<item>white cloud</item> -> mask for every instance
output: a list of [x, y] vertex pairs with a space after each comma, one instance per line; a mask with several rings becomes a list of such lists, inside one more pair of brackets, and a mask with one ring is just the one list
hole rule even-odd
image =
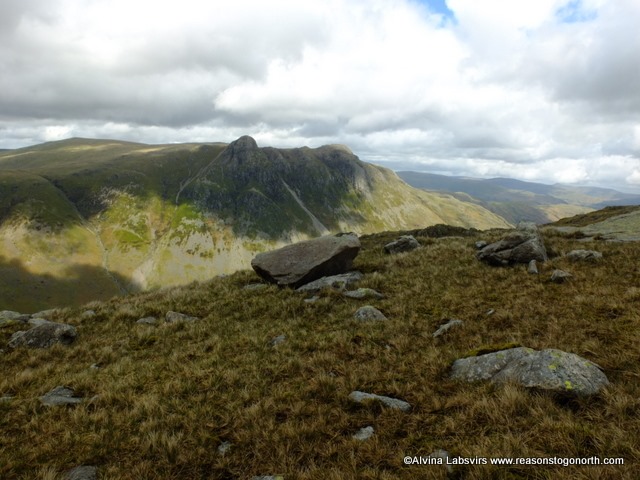
[[429, 12], [428, 1], [402, 0], [330, 0], [326, 2], [235, 0], [206, 1], [96, 0], [5, 0], [0, 7], [0, 148], [21, 146], [70, 135], [118, 137], [142, 142], [229, 141], [243, 134], [254, 135], [262, 145], [287, 146], [345, 143], [364, 159], [412, 163], [462, 175], [507, 176], [531, 180], [636, 185], [640, 154], [640, 36], [640, 3], [635, 0], [522, 0], [514, 3], [500, 0], [447, 0], [457, 21], [443, 23], [443, 17]]

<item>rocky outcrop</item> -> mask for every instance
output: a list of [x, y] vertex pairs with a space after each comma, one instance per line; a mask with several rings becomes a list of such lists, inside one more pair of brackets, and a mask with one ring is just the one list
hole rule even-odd
[[543, 262], [548, 259], [547, 253], [541, 236], [535, 224], [529, 223], [520, 223], [516, 231], [510, 233], [500, 240], [482, 248], [476, 255], [478, 259], [491, 265], [500, 266], [504, 266], [519, 263], [528, 264], [532, 260]]
[[317, 292], [325, 288], [331, 288], [339, 290], [343, 290], [348, 286], [359, 281], [363, 278], [363, 274], [359, 270], [337, 275], [327, 276], [306, 284], [296, 289], [296, 291], [303, 292]]
[[469, 382], [488, 380], [497, 383], [514, 382], [525, 387], [551, 391], [557, 393], [581, 396], [586, 396], [596, 394], [604, 387], [609, 384], [607, 377], [595, 363], [574, 354], [555, 349], [547, 349], [539, 351], [523, 347], [518, 347], [486, 354], [459, 359], [453, 363], [451, 377]]
[[414, 250], [420, 246], [419, 242], [411, 235], [403, 235], [396, 240], [391, 242], [384, 246], [384, 252], [388, 254], [392, 254], [410, 251]]
[[29, 330], [16, 332], [12, 335], [8, 344], [9, 348], [15, 348], [20, 346], [24, 346], [32, 348], [48, 348], [57, 343], [68, 345], [74, 342], [77, 335], [77, 331], [73, 326], [66, 324], [50, 322], [45, 320], [39, 320], [42, 322]]
[[323, 277], [341, 274], [349, 270], [360, 249], [360, 242], [356, 235], [343, 235], [341, 236], [326, 236], [286, 246], [276, 250], [259, 254], [251, 261], [251, 266], [258, 275], [269, 282], [284, 286], [296, 288]]

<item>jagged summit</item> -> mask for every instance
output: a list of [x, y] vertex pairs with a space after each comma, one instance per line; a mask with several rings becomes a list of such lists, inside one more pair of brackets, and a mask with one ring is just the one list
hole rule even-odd
[[253, 137], [247, 135], [243, 135], [236, 140], [231, 142], [227, 148], [232, 150], [237, 151], [253, 150], [258, 148], [257, 143]]

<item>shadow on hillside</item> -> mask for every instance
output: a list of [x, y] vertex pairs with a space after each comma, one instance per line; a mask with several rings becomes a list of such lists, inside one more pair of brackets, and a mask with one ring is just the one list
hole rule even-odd
[[22, 263], [16, 259], [9, 260], [0, 254], [0, 310], [14, 310], [23, 313], [34, 313], [41, 310], [58, 307], [79, 306], [93, 300], [105, 300], [122, 293], [113, 278], [123, 285], [130, 283], [128, 279], [112, 272], [112, 278], [102, 268], [86, 265], [71, 265], [66, 269], [64, 279], [46, 273], [42, 274], [35, 274], [28, 271]]

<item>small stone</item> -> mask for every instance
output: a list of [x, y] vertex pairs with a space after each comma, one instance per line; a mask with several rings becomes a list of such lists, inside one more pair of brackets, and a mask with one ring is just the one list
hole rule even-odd
[[95, 370], [102, 368], [102, 365], [99, 363], [95, 363], [89, 366], [90, 369]]
[[567, 272], [562, 270], [557, 269], [553, 271], [553, 272], [550, 279], [552, 282], [559, 284], [566, 282], [568, 279], [572, 277], [572, 275], [571, 274]]
[[411, 409], [411, 405], [407, 402], [389, 397], [377, 395], [359, 391], [354, 391], [349, 394], [349, 398], [353, 401], [357, 403], [362, 403], [368, 401], [378, 401], [391, 408], [395, 409], [399, 409], [405, 412], [407, 412]]
[[232, 445], [229, 441], [224, 441], [218, 446], [217, 450], [220, 455], [223, 456], [231, 449]]
[[372, 426], [368, 426], [357, 430], [359, 431], [355, 434], [354, 434], [352, 438], [362, 441], [367, 440], [373, 436], [374, 432], [374, 428]]
[[93, 466], [78, 466], [66, 472], [65, 480], [97, 480], [97, 467]]
[[298, 287], [295, 291], [304, 292], [317, 292], [325, 288], [331, 288], [339, 290], [344, 290], [347, 286], [359, 281], [363, 278], [363, 274], [358, 271], [347, 272], [347, 273], [329, 276], [326, 276]]
[[450, 457], [450, 455], [448, 451], [441, 449], [439, 449], [429, 454], [429, 457], [442, 459], [444, 464], [445, 464], [449, 473], [453, 473], [453, 467], [448, 460]]
[[343, 295], [349, 298], [360, 299], [367, 299], [371, 298], [376, 299], [381, 299], [386, 298], [382, 294], [373, 289], [369, 288], [359, 288], [352, 291], [344, 291]]
[[537, 260], [533, 259], [529, 262], [528, 266], [527, 271], [529, 274], [539, 274], [537, 266], [536, 261]]
[[268, 344], [272, 347], [276, 347], [280, 344], [284, 342], [286, 339], [286, 335], [279, 335], [271, 340]]
[[436, 338], [440, 336], [449, 330], [453, 327], [460, 326], [461, 326], [465, 323], [461, 320], [457, 319], [451, 319], [446, 323], [442, 325], [433, 333], [433, 337]]
[[42, 318], [47, 319], [54, 316], [58, 313], [58, 309], [53, 308], [55, 309], [49, 309], [41, 311], [38, 312], [31, 315], [32, 320], [33, 319]]
[[579, 261], [583, 261], [596, 262], [602, 259], [603, 257], [602, 253], [591, 250], [587, 250], [580, 249], [576, 250], [573, 250], [566, 254], [566, 257], [570, 260], [574, 262]]
[[378, 321], [387, 320], [387, 317], [379, 310], [372, 306], [368, 305], [360, 308], [355, 312], [354, 317], [356, 320], [363, 321]]
[[488, 245], [486, 241], [478, 241], [476, 242], [475, 243], [475, 248], [479, 250], [480, 250]]
[[82, 398], [74, 397], [74, 392], [72, 389], [62, 386], [58, 386], [40, 398], [41, 404], [48, 406], [55, 406], [79, 404], [85, 399]]
[[495, 310], [493, 309], [489, 309], [486, 313], [487, 316], [490, 316], [494, 314], [495, 312]]
[[304, 300], [305, 303], [314, 303], [320, 299], [320, 297], [318, 296], [312, 296], [312, 297], [305, 299]]
[[145, 317], [141, 318], [135, 322], [138, 324], [154, 325], [158, 323], [158, 321], [156, 317], [150, 316], [149, 317]]
[[165, 316], [165, 320], [167, 323], [184, 322], [191, 322], [201, 320], [197, 317], [191, 316], [181, 313], [172, 311], [168, 311]]
[[255, 476], [250, 480], [284, 480], [285, 477], [281, 475], [267, 475], [263, 476]]
[[0, 397], [0, 403], [10, 402], [14, 397], [13, 395], [4, 395]]
[[83, 312], [81, 316], [81, 319], [88, 319], [92, 318], [96, 316], [96, 312], [93, 310], [88, 310], [84, 312]]

